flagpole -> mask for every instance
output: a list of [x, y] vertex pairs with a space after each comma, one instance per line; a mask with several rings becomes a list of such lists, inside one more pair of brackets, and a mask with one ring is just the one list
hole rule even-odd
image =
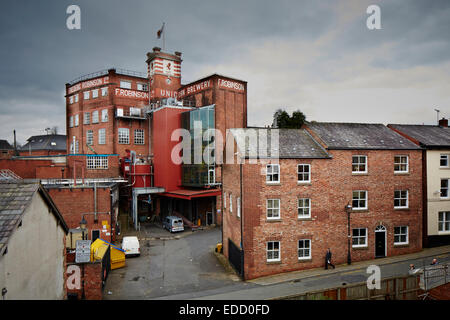
[[165, 24], [163, 21], [163, 29], [162, 27], [163, 32], [162, 30], [163, 36], [163, 53], [165, 50], [165, 33], [164, 26], [165, 28]]

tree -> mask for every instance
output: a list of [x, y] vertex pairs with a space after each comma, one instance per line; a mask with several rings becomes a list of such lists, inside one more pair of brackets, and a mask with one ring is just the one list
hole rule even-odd
[[294, 111], [291, 117], [285, 110], [279, 109], [274, 113], [274, 116], [273, 127], [282, 128], [288, 128], [292, 129], [299, 128], [303, 125], [306, 119], [306, 116], [299, 110]]

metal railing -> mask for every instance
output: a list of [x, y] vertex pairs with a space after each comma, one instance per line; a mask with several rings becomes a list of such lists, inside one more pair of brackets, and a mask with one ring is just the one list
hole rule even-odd
[[131, 76], [143, 78], [148, 78], [147, 73], [143, 72], [136, 71], [119, 68], [112, 68], [108, 69], [105, 69], [91, 73], [80, 76], [76, 78], [69, 82], [67, 84], [72, 85], [82, 81], [98, 77], [106, 75], [108, 75], [108, 70], [115, 70], [115, 73], [118, 74]]

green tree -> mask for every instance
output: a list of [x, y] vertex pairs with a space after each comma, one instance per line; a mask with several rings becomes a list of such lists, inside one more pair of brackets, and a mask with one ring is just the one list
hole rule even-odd
[[299, 110], [294, 111], [291, 117], [285, 110], [279, 109], [274, 113], [274, 120], [273, 125], [274, 127], [283, 128], [292, 128], [290, 129], [300, 128], [305, 123], [306, 117], [303, 113]]

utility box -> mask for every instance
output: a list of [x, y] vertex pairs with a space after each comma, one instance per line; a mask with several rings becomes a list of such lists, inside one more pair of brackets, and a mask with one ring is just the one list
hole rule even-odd
[[[83, 234], [81, 229], [69, 229], [69, 233], [67, 237], [66, 238], [66, 248], [69, 249], [76, 249], [76, 241], [79, 240], [83, 240]], [[87, 228], [85, 231], [85, 234], [87, 234]]]

